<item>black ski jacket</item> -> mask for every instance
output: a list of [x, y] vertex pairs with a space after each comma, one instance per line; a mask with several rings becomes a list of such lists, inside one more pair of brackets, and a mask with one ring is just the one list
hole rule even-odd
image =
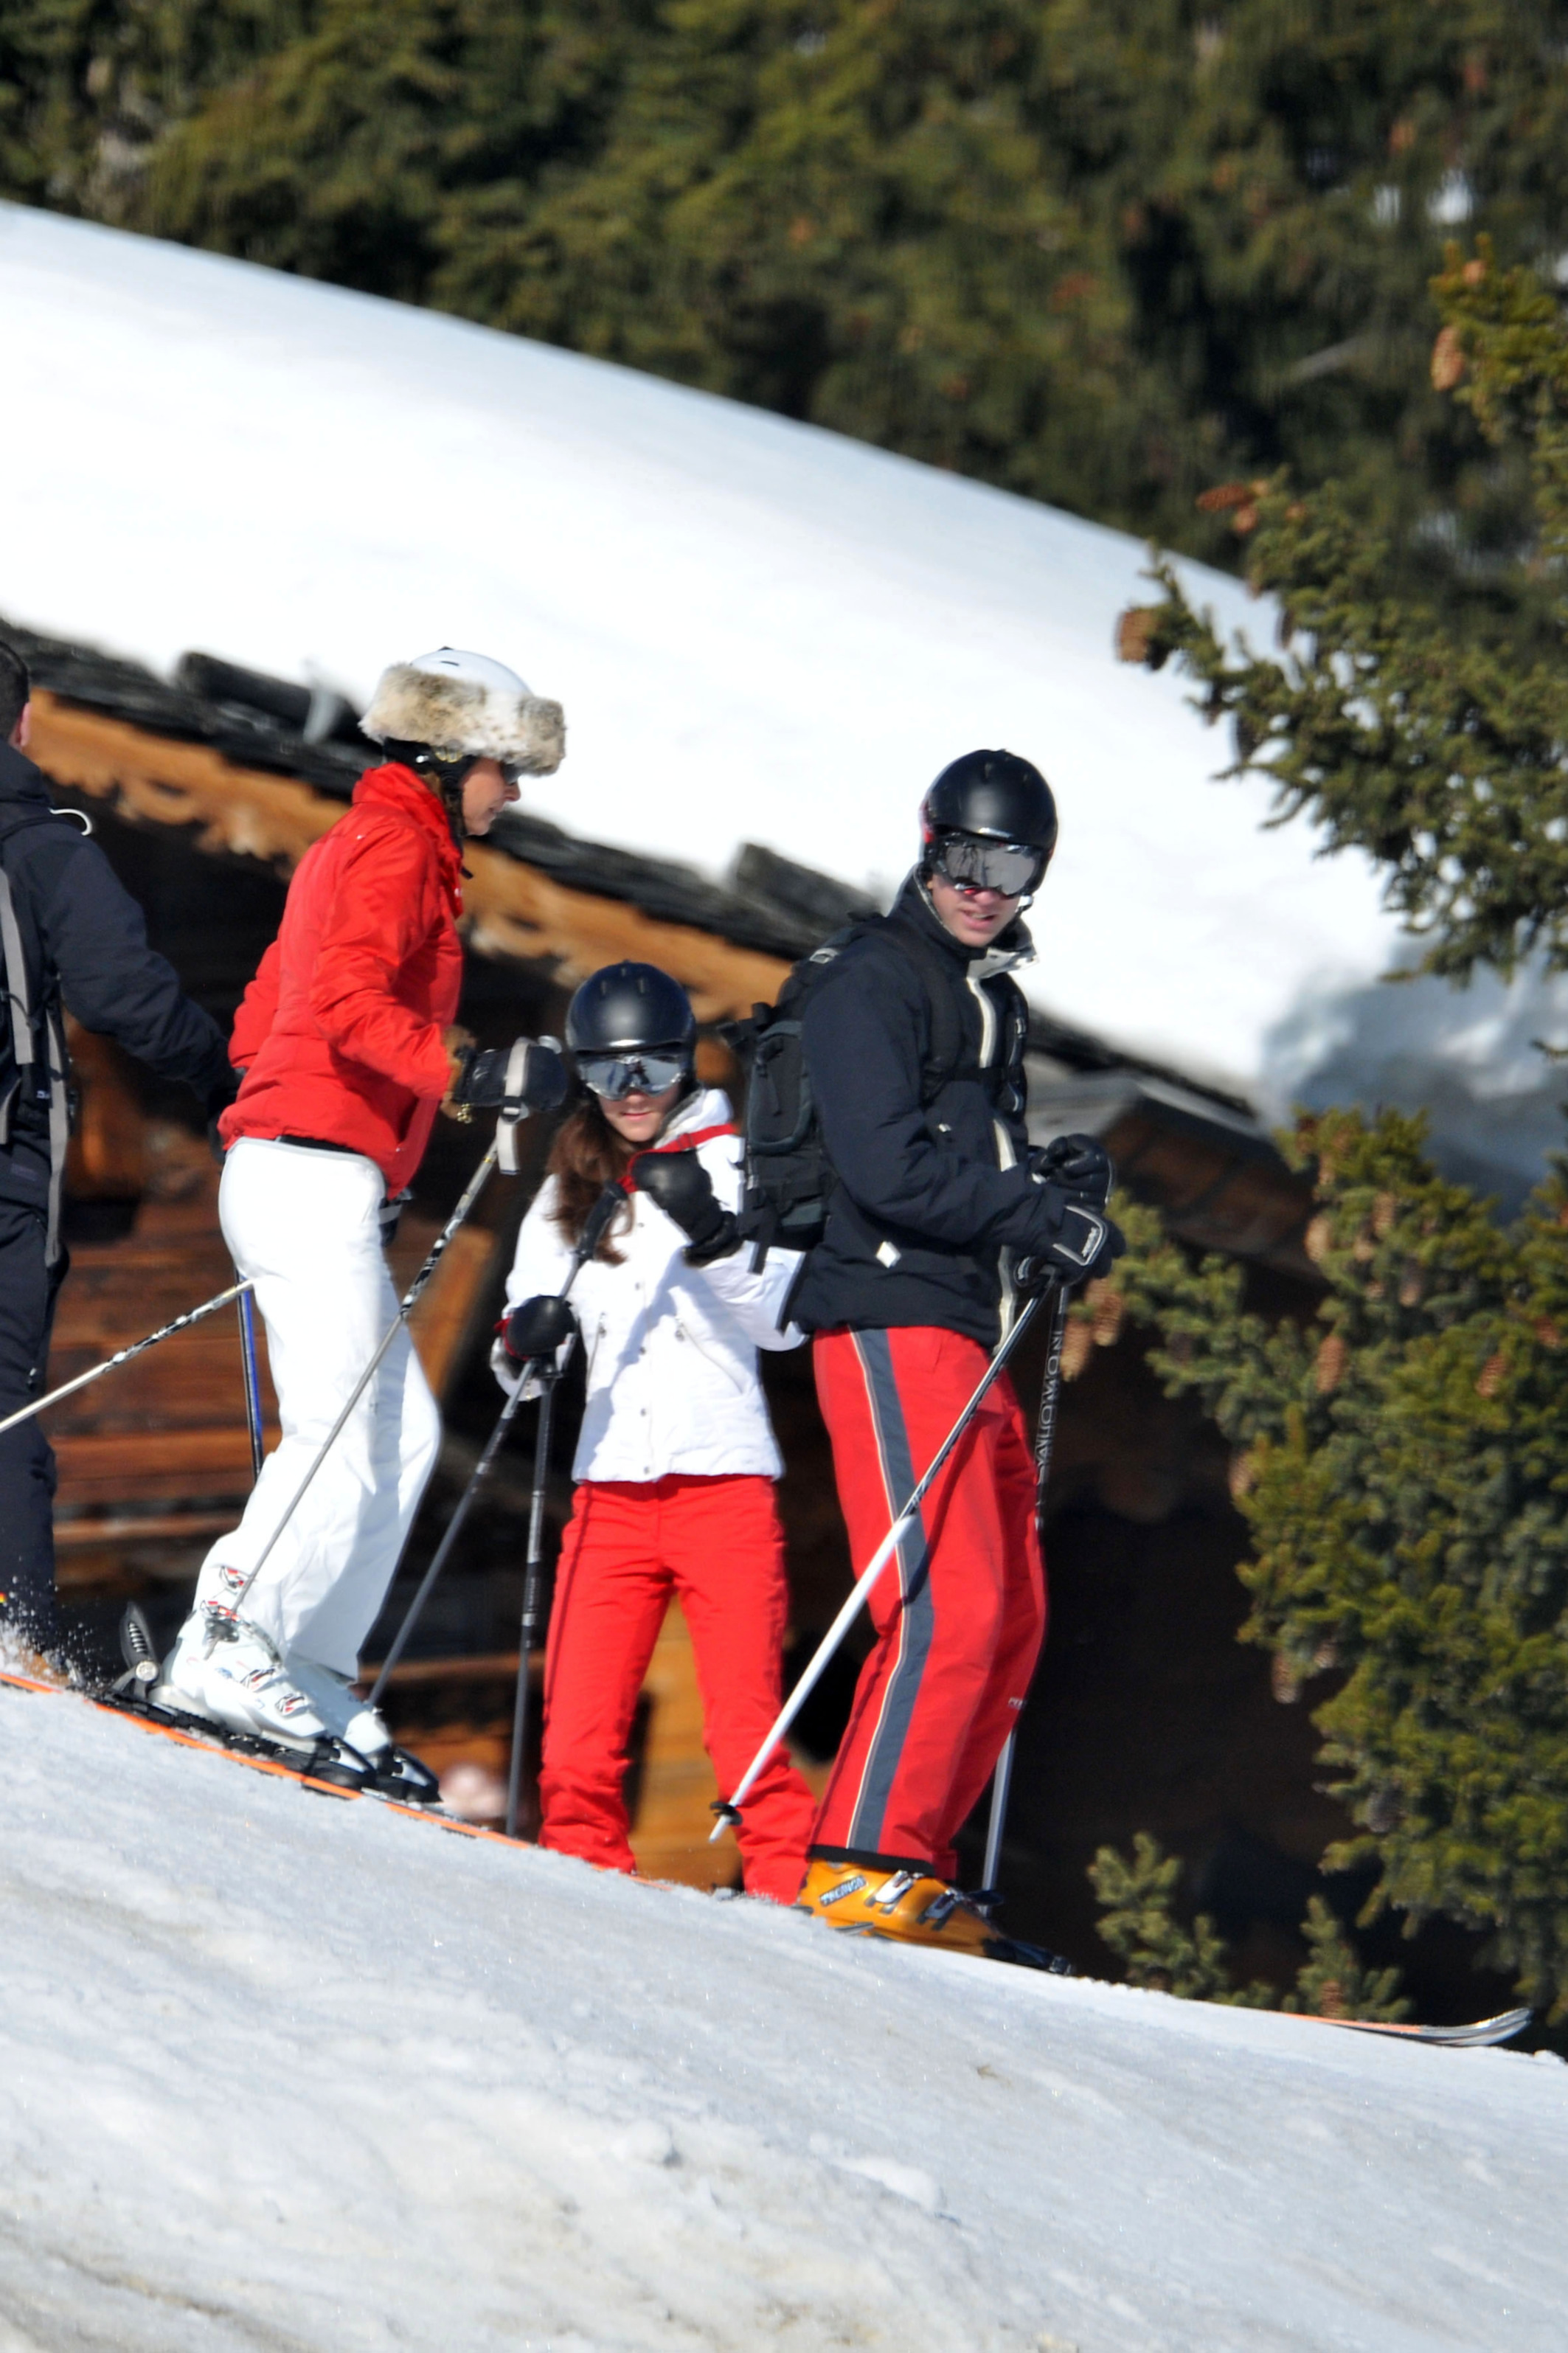
[[[1032, 954], [1027, 931], [1017, 923], [988, 951], [968, 951], [942, 927], [916, 876], [904, 883], [887, 925], [850, 942], [815, 984], [803, 1013], [803, 1050], [835, 1179], [823, 1240], [808, 1255], [789, 1305], [790, 1315], [804, 1330], [941, 1326], [994, 1346], [1011, 1298], [1006, 1255], [1045, 1244], [1059, 1229], [1063, 1197], [1056, 1187], [1036, 1183], [1026, 1168], [1026, 1004], [1008, 969]], [[921, 1099], [933, 1047], [931, 987], [944, 983], [952, 991], [963, 1043], [959, 1064], [931, 1101]], [[918, 935], [914, 955], [898, 944], [904, 928]]]
[[233, 1092], [226, 1041], [215, 1020], [183, 994], [174, 970], [148, 944], [142, 912], [116, 877], [107, 859], [70, 813], [52, 814], [46, 778], [31, 761], [13, 747], [0, 743], [0, 859], [9, 883], [25, 961], [37, 1058], [21, 1085], [8, 1018], [0, 1021], [0, 1197], [46, 1207], [48, 1191], [48, 1091], [44, 1013], [61, 999], [85, 1029], [111, 1037], [163, 1077], [186, 1081], [205, 1103]]

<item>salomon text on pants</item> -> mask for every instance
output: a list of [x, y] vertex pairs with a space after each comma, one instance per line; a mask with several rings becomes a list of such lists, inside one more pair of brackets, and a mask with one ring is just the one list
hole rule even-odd
[[[267, 1459], [238, 1528], [214, 1544], [200, 1575], [196, 1603], [227, 1607], [299, 1490], [359, 1377], [398, 1310], [380, 1237], [384, 1183], [378, 1166], [358, 1155], [241, 1137], [227, 1154], [218, 1201], [223, 1232], [239, 1272], [253, 1281], [279, 1407], [281, 1442]], [[241, 1615], [262, 1628], [280, 1651], [352, 1676], [357, 1672], [359, 1649], [377, 1616], [439, 1449], [440, 1418], [405, 1328], [402, 1328], [241, 1604]]]
[[[612, 1870], [635, 1870], [624, 1788], [628, 1741], [639, 1692], [670, 1598], [679, 1599], [691, 1640], [703, 1709], [704, 1742], [722, 1790], [734, 1788], [778, 1711], [787, 1599], [781, 1535], [770, 1480], [760, 1475], [668, 1476], [647, 1482], [584, 1482], [579, 1485], [560, 1556], [546, 1657], [540, 1843]], [[781, 1747], [752, 1788], [738, 1834], [747, 1892], [791, 1904], [800, 1889], [813, 1809], [810, 1794]]]
[[[1046, 1583], [1035, 1522], [1035, 1472], [1027, 1431], [1010, 1380], [996, 1377], [868, 1601], [878, 1639], [861, 1671], [851, 1716], [813, 1832], [813, 1849], [916, 1863], [951, 1880], [956, 1835], [984, 1790], [1026, 1694], [1046, 1630]], [[832, 1441], [837, 1482], [857, 1575], [866, 1567], [978, 1384], [988, 1358], [978, 1342], [940, 1327], [819, 1333], [813, 1345], [817, 1392]]]

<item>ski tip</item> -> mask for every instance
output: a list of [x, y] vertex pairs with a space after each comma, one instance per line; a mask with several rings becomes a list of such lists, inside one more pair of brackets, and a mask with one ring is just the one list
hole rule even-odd
[[1532, 2024], [1535, 2012], [1529, 2007], [1519, 2007], [1487, 2019], [1457, 2025], [1433, 2025], [1417, 2022], [1377, 2021], [1317, 2017], [1314, 2022], [1331, 2025], [1342, 2030], [1448, 2048], [1492, 2048], [1514, 2041]]

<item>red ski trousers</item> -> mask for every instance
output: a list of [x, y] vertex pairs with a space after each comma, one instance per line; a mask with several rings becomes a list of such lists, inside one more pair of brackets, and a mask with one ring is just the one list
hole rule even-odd
[[[704, 1742], [722, 1791], [735, 1788], [778, 1711], [787, 1600], [783, 1543], [770, 1480], [755, 1475], [691, 1477], [675, 1474], [649, 1482], [584, 1482], [578, 1486], [560, 1558], [546, 1655], [540, 1843], [612, 1870], [634, 1871], [624, 1783], [636, 1704], [671, 1595], [679, 1599], [690, 1635], [703, 1708]], [[792, 1904], [803, 1879], [814, 1803], [803, 1780], [780, 1750], [752, 1790], [738, 1833], [746, 1890]]]
[[[924, 1863], [945, 1880], [954, 1875], [954, 1839], [984, 1790], [1026, 1694], [1046, 1630], [1046, 1586], [1036, 1525], [1035, 1468], [1026, 1426], [1005, 1373], [994, 1381], [868, 1601], [878, 1638], [859, 1676], [854, 1707], [812, 1834], [812, 1845]], [[817, 1394], [832, 1440], [837, 1488], [858, 1576], [866, 1567], [977, 1385], [988, 1357], [977, 1342], [939, 1327], [819, 1333], [813, 1345]]]

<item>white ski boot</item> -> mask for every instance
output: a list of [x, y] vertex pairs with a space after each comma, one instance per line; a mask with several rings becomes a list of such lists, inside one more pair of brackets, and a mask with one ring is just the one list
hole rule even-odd
[[391, 1758], [393, 1737], [381, 1714], [354, 1694], [351, 1678], [290, 1651], [284, 1660], [284, 1672], [304, 1695], [327, 1729], [380, 1770]]
[[377, 1793], [425, 1807], [439, 1803], [439, 1779], [433, 1770], [413, 1753], [396, 1743], [379, 1711], [355, 1694], [350, 1677], [291, 1652], [283, 1662], [289, 1677], [305, 1693], [314, 1709], [340, 1741], [369, 1765], [372, 1787]]
[[337, 1736], [282, 1665], [272, 1641], [259, 1627], [202, 1609], [194, 1611], [183, 1626], [158, 1681], [148, 1695], [152, 1707], [211, 1722], [221, 1728], [308, 1755]]

